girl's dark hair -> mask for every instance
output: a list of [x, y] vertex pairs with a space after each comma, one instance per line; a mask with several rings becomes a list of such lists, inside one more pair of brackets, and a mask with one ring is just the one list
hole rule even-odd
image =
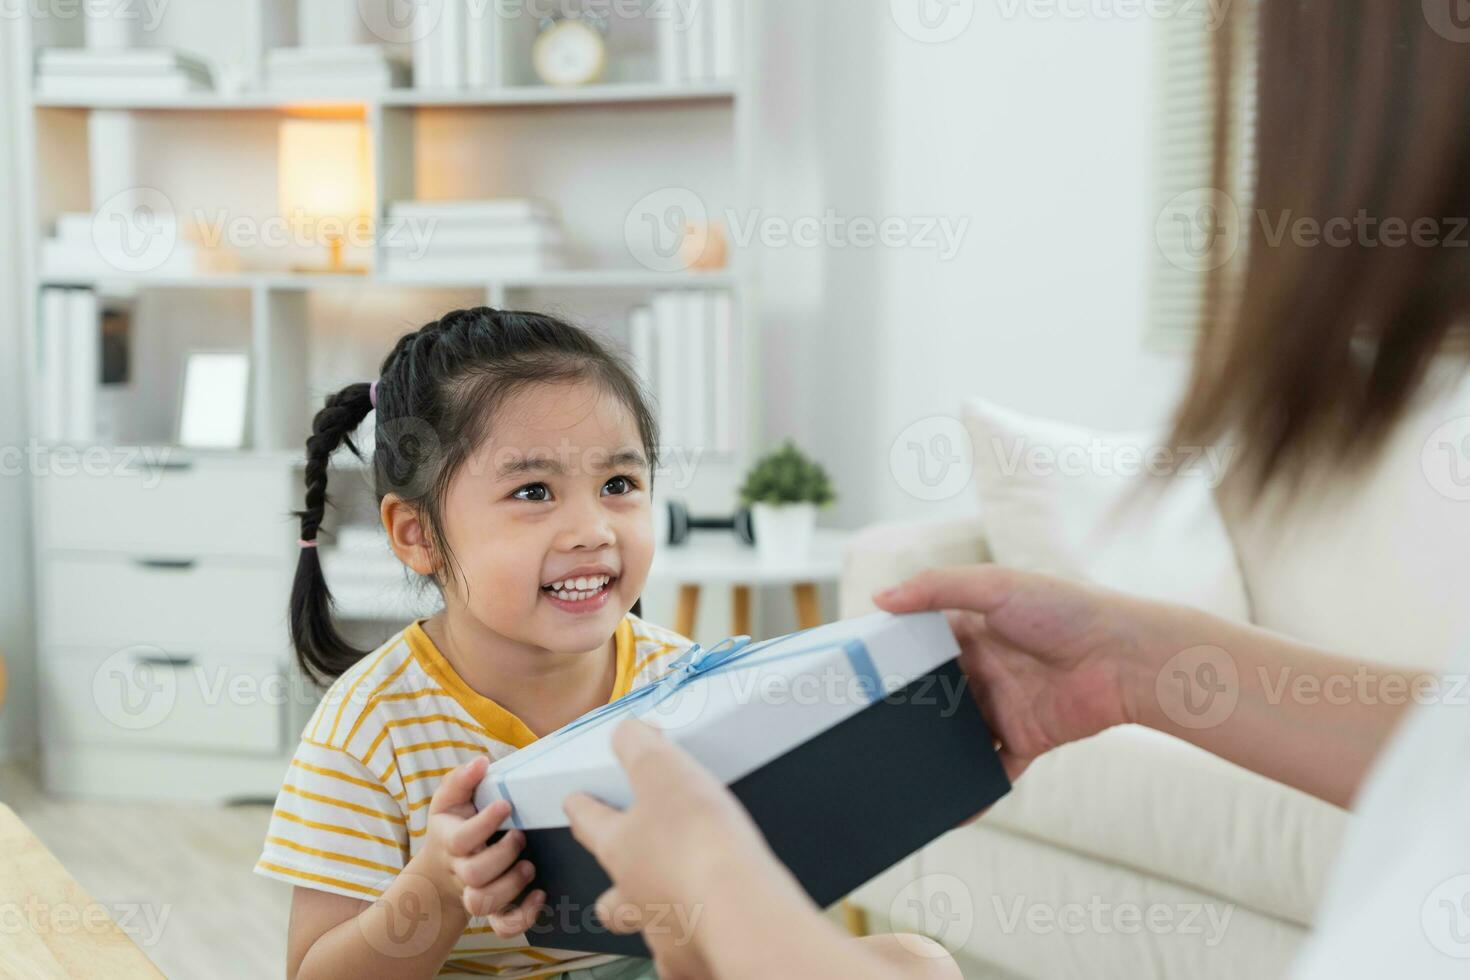
[[[1196, 351], [1192, 383], [1175, 419], [1175, 444], [1205, 445], [1223, 437], [1239, 441], [1239, 461], [1258, 488], [1280, 476], [1290, 488], [1307, 476], [1371, 460], [1427, 381], [1436, 380], [1430, 366], [1443, 351], [1464, 360], [1464, 328], [1470, 313], [1470, 252], [1463, 237], [1470, 208], [1470, 45], [1452, 31], [1450, 4], [1341, 0], [1265, 0], [1232, 4], [1216, 40], [1215, 188], [1236, 190], [1233, 106], [1242, 44], [1255, 46], [1258, 74], [1254, 140], [1256, 171], [1243, 273], [1227, 260], [1216, 263], [1208, 284], [1204, 333]], [[1288, 233], [1277, 240], [1271, 229], [1282, 222], [1312, 219], [1317, 228], [1358, 228], [1364, 216], [1382, 230], [1369, 239], [1356, 232], [1333, 247]], [[1390, 221], [1404, 233], [1389, 242]]]
[[[417, 510], [445, 574], [453, 574], [454, 558], [443, 536], [440, 506], [454, 473], [486, 438], [495, 410], [510, 397], [534, 384], [591, 381], [619, 400], [634, 417], [651, 474], [657, 465], [657, 421], [635, 376], [621, 356], [586, 331], [554, 317], [538, 313], [501, 311], [483, 307], [454, 311], [401, 338], [382, 363], [376, 389], [373, 467], [375, 499], [394, 493]], [[290, 629], [298, 660], [307, 675], [323, 682], [337, 677], [367, 654], [344, 639], [331, 618], [332, 599], [316, 547], [302, 547], [290, 599]], [[350, 436], [374, 409], [372, 384], [354, 383], [329, 396], [315, 417], [306, 444], [305, 509], [297, 512], [303, 542], [315, 542], [325, 513], [329, 458], [344, 443], [360, 459], [362, 454]]]

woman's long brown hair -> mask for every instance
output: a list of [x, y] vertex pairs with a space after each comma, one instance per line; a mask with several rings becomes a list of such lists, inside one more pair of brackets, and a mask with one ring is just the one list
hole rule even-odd
[[[1470, 309], [1470, 37], [1470, 22], [1456, 16], [1457, 0], [1235, 0], [1215, 40], [1216, 103], [1215, 184], [1241, 204], [1244, 272], [1223, 262], [1209, 276], [1203, 335], [1195, 354], [1192, 383], [1176, 415], [1174, 437], [1178, 446], [1233, 441], [1238, 462], [1259, 487], [1281, 476], [1290, 484], [1313, 472], [1371, 459], [1425, 382], [1432, 363], [1464, 329]], [[1241, 44], [1256, 44], [1258, 66], [1254, 193], [1229, 179], [1236, 157], [1230, 113]], [[1292, 233], [1299, 218], [1333, 234], [1332, 242]]]

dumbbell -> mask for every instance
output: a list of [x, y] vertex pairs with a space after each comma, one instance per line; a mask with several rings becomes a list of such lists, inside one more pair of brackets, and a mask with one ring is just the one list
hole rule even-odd
[[667, 544], [677, 545], [686, 541], [693, 530], [732, 530], [739, 540], [748, 545], [753, 545], [755, 541], [752, 517], [750, 508], [741, 508], [730, 516], [718, 516], [698, 517], [691, 515], [686, 504], [679, 500], [670, 500], [667, 504], [667, 534], [662, 536]]

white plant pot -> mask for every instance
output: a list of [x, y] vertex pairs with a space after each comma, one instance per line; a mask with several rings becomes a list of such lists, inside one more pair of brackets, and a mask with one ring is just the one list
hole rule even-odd
[[757, 549], [763, 561], [775, 564], [791, 564], [804, 560], [809, 556], [816, 523], [817, 506], [812, 503], [778, 504], [755, 503], [752, 507], [753, 528]]

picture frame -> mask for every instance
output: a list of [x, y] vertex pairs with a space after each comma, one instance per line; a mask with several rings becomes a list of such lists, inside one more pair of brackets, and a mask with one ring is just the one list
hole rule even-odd
[[181, 376], [176, 441], [179, 446], [193, 449], [236, 450], [245, 448], [249, 415], [251, 366], [249, 352], [242, 349], [197, 349], [185, 352]]

